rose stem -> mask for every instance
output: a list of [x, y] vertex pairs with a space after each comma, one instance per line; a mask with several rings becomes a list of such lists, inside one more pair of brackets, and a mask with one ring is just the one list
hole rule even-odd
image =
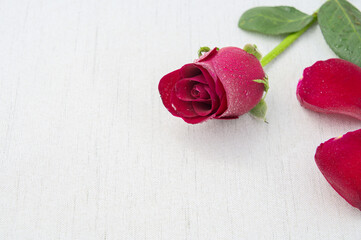
[[289, 35], [278, 45], [270, 52], [265, 56], [260, 61], [263, 68], [265, 66], [280, 54], [287, 48], [309, 28], [317, 19], [317, 12], [319, 11], [316, 11], [316, 12], [312, 14], [313, 18], [311, 22], [305, 27], [299, 31], [297, 32], [295, 32]]

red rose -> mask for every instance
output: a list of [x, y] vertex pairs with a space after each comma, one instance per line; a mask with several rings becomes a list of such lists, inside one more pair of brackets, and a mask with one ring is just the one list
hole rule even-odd
[[235, 47], [227, 47], [219, 50], [215, 48], [208, 52], [192, 63], [184, 65], [183, 67], [164, 76], [160, 81], [158, 88], [164, 105], [169, 111], [173, 115], [181, 118], [188, 123], [194, 124], [199, 123], [212, 118], [219, 119], [236, 118], [241, 115], [250, 111], [261, 100], [264, 89], [264, 84], [253, 81], [253, 80], [265, 78], [265, 74], [259, 61], [254, 55], [250, 54], [243, 50]]
[[358, 66], [345, 60], [339, 59], [331, 59], [324, 61], [319, 61], [304, 70], [303, 77], [298, 83], [297, 92], [297, 97], [302, 106], [311, 110], [326, 113], [336, 113], [348, 115], [357, 118], [361, 120], [361, 68]]
[[349, 203], [353, 206], [361, 210], [361, 129], [356, 131], [348, 133], [340, 137], [331, 139], [320, 145], [317, 149], [315, 156], [316, 163], [321, 172], [334, 189]]

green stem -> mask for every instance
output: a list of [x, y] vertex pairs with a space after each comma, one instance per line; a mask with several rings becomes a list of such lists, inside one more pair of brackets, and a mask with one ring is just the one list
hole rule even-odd
[[298, 38], [306, 31], [307, 31], [310, 26], [317, 20], [317, 13], [318, 11], [317, 10], [314, 14], [313, 12], [313, 20], [305, 27], [299, 31], [291, 34], [289, 35], [278, 45], [270, 52], [265, 56], [260, 60], [262, 67], [266, 66], [269, 63], [286, 49]]

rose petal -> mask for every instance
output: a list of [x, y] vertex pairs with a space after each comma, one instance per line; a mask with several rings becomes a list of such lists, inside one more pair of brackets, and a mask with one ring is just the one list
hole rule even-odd
[[193, 90], [197, 92], [196, 93], [192, 94], [197, 96], [197, 99], [204, 100], [210, 100], [210, 88], [202, 84], [196, 84], [193, 89]]
[[210, 114], [212, 110], [212, 108], [211, 101], [205, 102], [199, 102], [193, 101], [192, 104], [193, 104], [193, 108], [196, 113], [201, 116], [206, 116]]
[[356, 131], [348, 133], [340, 137], [331, 139], [320, 145], [317, 149], [315, 156], [316, 163], [321, 172], [334, 189], [349, 203], [353, 206], [361, 210], [361, 129]]
[[214, 113], [217, 111], [220, 104], [220, 97], [216, 92], [216, 85], [215, 81], [212, 77], [209, 72], [200, 65], [194, 64], [185, 64], [180, 70], [180, 75], [183, 76], [189, 76], [192, 74], [199, 73], [197, 74], [201, 73], [205, 80], [205, 84], [210, 88], [209, 92], [212, 102], [212, 108], [211, 112]]
[[213, 115], [209, 115], [207, 116], [199, 116], [191, 118], [182, 117], [182, 119], [186, 122], [190, 124], [196, 124], [201, 123], [205, 121], [213, 118], [215, 116]]
[[[210, 94], [211, 98], [211, 100], [199, 99], [197, 99], [192, 102], [193, 104], [193, 108], [196, 113], [200, 115], [199, 116], [191, 118], [184, 118], [182, 119], [188, 123], [193, 124], [195, 124], [200, 123], [213, 118], [216, 116], [216, 113], [211, 113], [214, 112], [214, 106], [218, 104], [218, 98], [216, 97], [214, 92], [212, 92], [208, 86], [204, 86], [205, 90]], [[211, 110], [208, 110], [209, 106], [203, 106], [200, 104], [198, 106], [198, 103], [204, 103], [211, 105]]]
[[186, 101], [190, 101], [196, 99], [192, 96], [191, 91], [196, 83], [190, 79], [182, 79], [175, 84], [175, 93], [177, 97], [181, 100]]
[[[180, 70], [180, 78], [182, 79], [187, 78], [191, 78], [195, 77], [199, 75], [202, 75], [202, 71], [194, 64], [190, 63], [183, 66]], [[198, 81], [200, 81], [205, 84], [207, 84], [207, 83], [206, 79], [198, 79]]]
[[217, 55], [212, 59], [212, 63], [220, 82], [221, 82], [227, 97], [228, 109], [219, 117], [236, 117], [250, 111], [259, 102], [263, 95], [264, 89], [264, 84], [254, 82], [255, 79], [264, 79], [265, 74], [261, 65], [257, 58], [241, 49], [234, 47], [227, 47], [219, 50]]
[[217, 49], [216, 47], [214, 48], [210, 51], [203, 54], [197, 59], [193, 62], [201, 62], [207, 60], [208, 60], [214, 56], [216, 53], [217, 55]]
[[[220, 105], [216, 113], [217, 118], [221, 119], [220, 116], [226, 111], [228, 107], [227, 105], [227, 101], [226, 94], [224, 94], [220, 102]], [[238, 118], [238, 116], [234, 117], [228, 117], [231, 118]]]
[[175, 89], [173, 92], [171, 102], [172, 100], [172, 106], [173, 110], [177, 113], [176, 116], [189, 118], [192, 117], [196, 117], [197, 115], [193, 108], [192, 102], [183, 101], [176, 96]]
[[180, 70], [178, 69], [164, 76], [160, 81], [158, 87], [159, 92], [161, 96], [162, 101], [164, 105], [171, 114], [175, 116], [178, 116], [178, 112], [176, 111], [172, 105], [172, 96], [174, 88], [176, 83], [180, 78]]
[[357, 118], [361, 120], [361, 68], [354, 64], [342, 59], [330, 59], [325, 61], [319, 61], [304, 70], [303, 77], [299, 82], [297, 88], [297, 97], [302, 106], [311, 110], [324, 113], [336, 113], [348, 115]]
[[219, 98], [220, 100], [224, 96], [225, 92], [223, 87], [219, 80], [219, 79], [213, 65], [213, 60], [215, 56], [216, 56], [218, 52], [216, 48], [215, 48], [206, 54], [202, 55], [202, 57], [196, 60], [195, 59], [195, 64], [202, 69], [203, 69], [203, 74], [205, 74], [208, 83], [212, 82], [211, 88], [214, 90]]
[[197, 85], [205, 85], [201, 82], [205, 82], [205, 80], [203, 76], [201, 75], [197, 75], [197, 76], [190, 78], [180, 80], [175, 84], [175, 88], [176, 96], [180, 99], [184, 101], [191, 101], [195, 99], [197, 98], [193, 96], [192, 93], [193, 88]]
[[202, 75], [204, 78], [200, 82], [210, 86], [211, 90], [215, 91], [215, 79], [217, 79], [217, 77], [213, 78], [206, 69], [204, 69], [201, 65], [193, 64], [185, 64], [180, 70], [180, 74], [181, 78], [192, 78], [198, 75]]

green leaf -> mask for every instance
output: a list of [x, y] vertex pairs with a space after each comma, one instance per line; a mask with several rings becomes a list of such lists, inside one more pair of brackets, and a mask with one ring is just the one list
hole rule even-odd
[[206, 46], [202, 46], [204, 47], [200, 47], [200, 49], [198, 51], [198, 57], [203, 56], [201, 55], [205, 52], [209, 52], [210, 50], [210, 48]]
[[253, 31], [265, 34], [276, 35], [294, 32], [296, 32], [300, 30], [306, 26], [312, 21], [313, 17], [312, 15], [308, 15], [298, 10], [293, 7], [285, 6], [279, 6], [275, 7], [258, 7], [247, 10], [241, 17], [239, 21], [238, 26], [242, 29], [250, 31]]
[[252, 81], [259, 83], [263, 83], [264, 85], [264, 91], [267, 93], [269, 89], [269, 83], [267, 75], [264, 79], [256, 79]]
[[320, 9], [318, 15], [318, 21], [324, 37], [327, 43], [330, 47], [339, 57], [354, 63], [361, 67], [361, 15], [360, 11], [347, 1], [343, 0], [328, 0]]
[[262, 58], [262, 54], [259, 51], [256, 45], [254, 44], [246, 44], [243, 49], [245, 51], [253, 55], [259, 60], [263, 59]]
[[250, 111], [251, 114], [257, 118], [263, 119], [266, 123], [266, 118], [265, 118], [267, 110], [267, 105], [264, 99], [261, 99], [259, 103]]

